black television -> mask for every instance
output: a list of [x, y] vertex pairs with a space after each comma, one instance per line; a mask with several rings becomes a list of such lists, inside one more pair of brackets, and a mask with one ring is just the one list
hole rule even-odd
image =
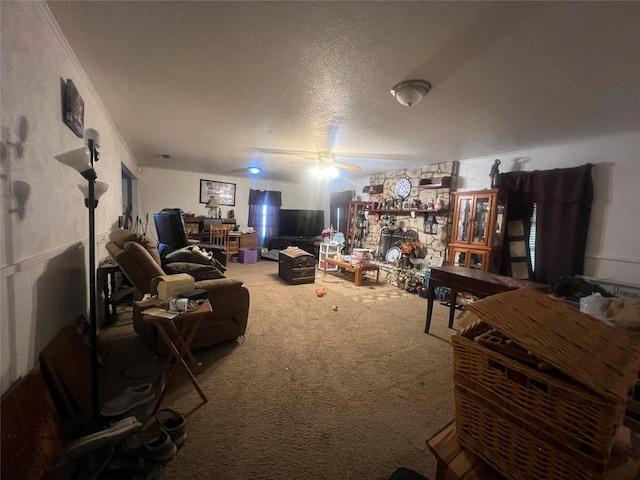
[[279, 223], [279, 237], [310, 238], [321, 235], [322, 231], [325, 227], [324, 222], [324, 210], [308, 210], [286, 209], [281, 209]]

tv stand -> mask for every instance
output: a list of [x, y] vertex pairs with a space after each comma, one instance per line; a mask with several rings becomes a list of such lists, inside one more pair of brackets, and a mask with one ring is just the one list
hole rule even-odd
[[283, 250], [290, 246], [295, 246], [312, 254], [317, 258], [318, 257], [319, 247], [315, 246], [314, 237], [279, 236], [281, 237], [275, 237], [270, 240], [269, 249]]

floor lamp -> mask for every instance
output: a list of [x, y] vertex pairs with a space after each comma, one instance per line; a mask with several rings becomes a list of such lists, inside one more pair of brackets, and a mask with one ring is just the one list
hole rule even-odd
[[87, 185], [78, 185], [85, 196], [85, 204], [89, 212], [89, 285], [90, 293], [89, 297], [90, 323], [91, 370], [92, 402], [92, 410], [94, 420], [99, 418], [100, 412], [99, 404], [98, 371], [97, 326], [97, 300], [95, 254], [95, 212], [100, 196], [106, 192], [109, 186], [105, 183], [96, 181], [97, 175], [94, 169], [94, 162], [99, 161], [99, 133], [93, 129], [87, 129], [84, 134], [86, 146], [58, 155], [55, 158], [62, 163], [77, 170], [87, 181]]

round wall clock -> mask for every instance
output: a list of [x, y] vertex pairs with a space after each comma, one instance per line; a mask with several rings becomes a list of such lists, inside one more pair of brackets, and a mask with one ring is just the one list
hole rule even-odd
[[401, 178], [397, 180], [393, 188], [394, 193], [398, 196], [404, 199], [408, 197], [411, 191], [411, 184], [408, 178]]

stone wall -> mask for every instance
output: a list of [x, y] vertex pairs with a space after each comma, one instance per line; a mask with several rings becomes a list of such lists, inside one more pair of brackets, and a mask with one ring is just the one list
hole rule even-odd
[[[369, 201], [378, 202], [383, 205], [392, 203], [395, 197], [395, 204], [399, 203], [393, 190], [396, 181], [401, 178], [408, 178], [411, 184], [411, 192], [406, 199], [412, 207], [418, 199], [422, 205], [440, 200], [443, 206], [442, 210], [434, 215], [438, 225], [436, 234], [428, 234], [424, 232], [425, 214], [414, 212], [413, 216], [410, 209], [401, 209], [392, 213], [368, 213], [368, 233], [366, 237], [366, 248], [372, 249], [377, 260], [387, 252], [379, 251], [380, 239], [380, 233], [383, 228], [400, 229], [404, 231], [410, 229], [417, 232], [419, 240], [426, 248], [426, 255], [445, 257], [452, 230], [453, 208], [451, 191], [456, 187], [459, 166], [459, 162], [447, 162], [377, 174], [370, 177], [370, 185], [383, 185], [383, 192], [379, 194], [369, 194]], [[451, 176], [450, 188], [427, 188], [419, 186], [420, 180]]]

